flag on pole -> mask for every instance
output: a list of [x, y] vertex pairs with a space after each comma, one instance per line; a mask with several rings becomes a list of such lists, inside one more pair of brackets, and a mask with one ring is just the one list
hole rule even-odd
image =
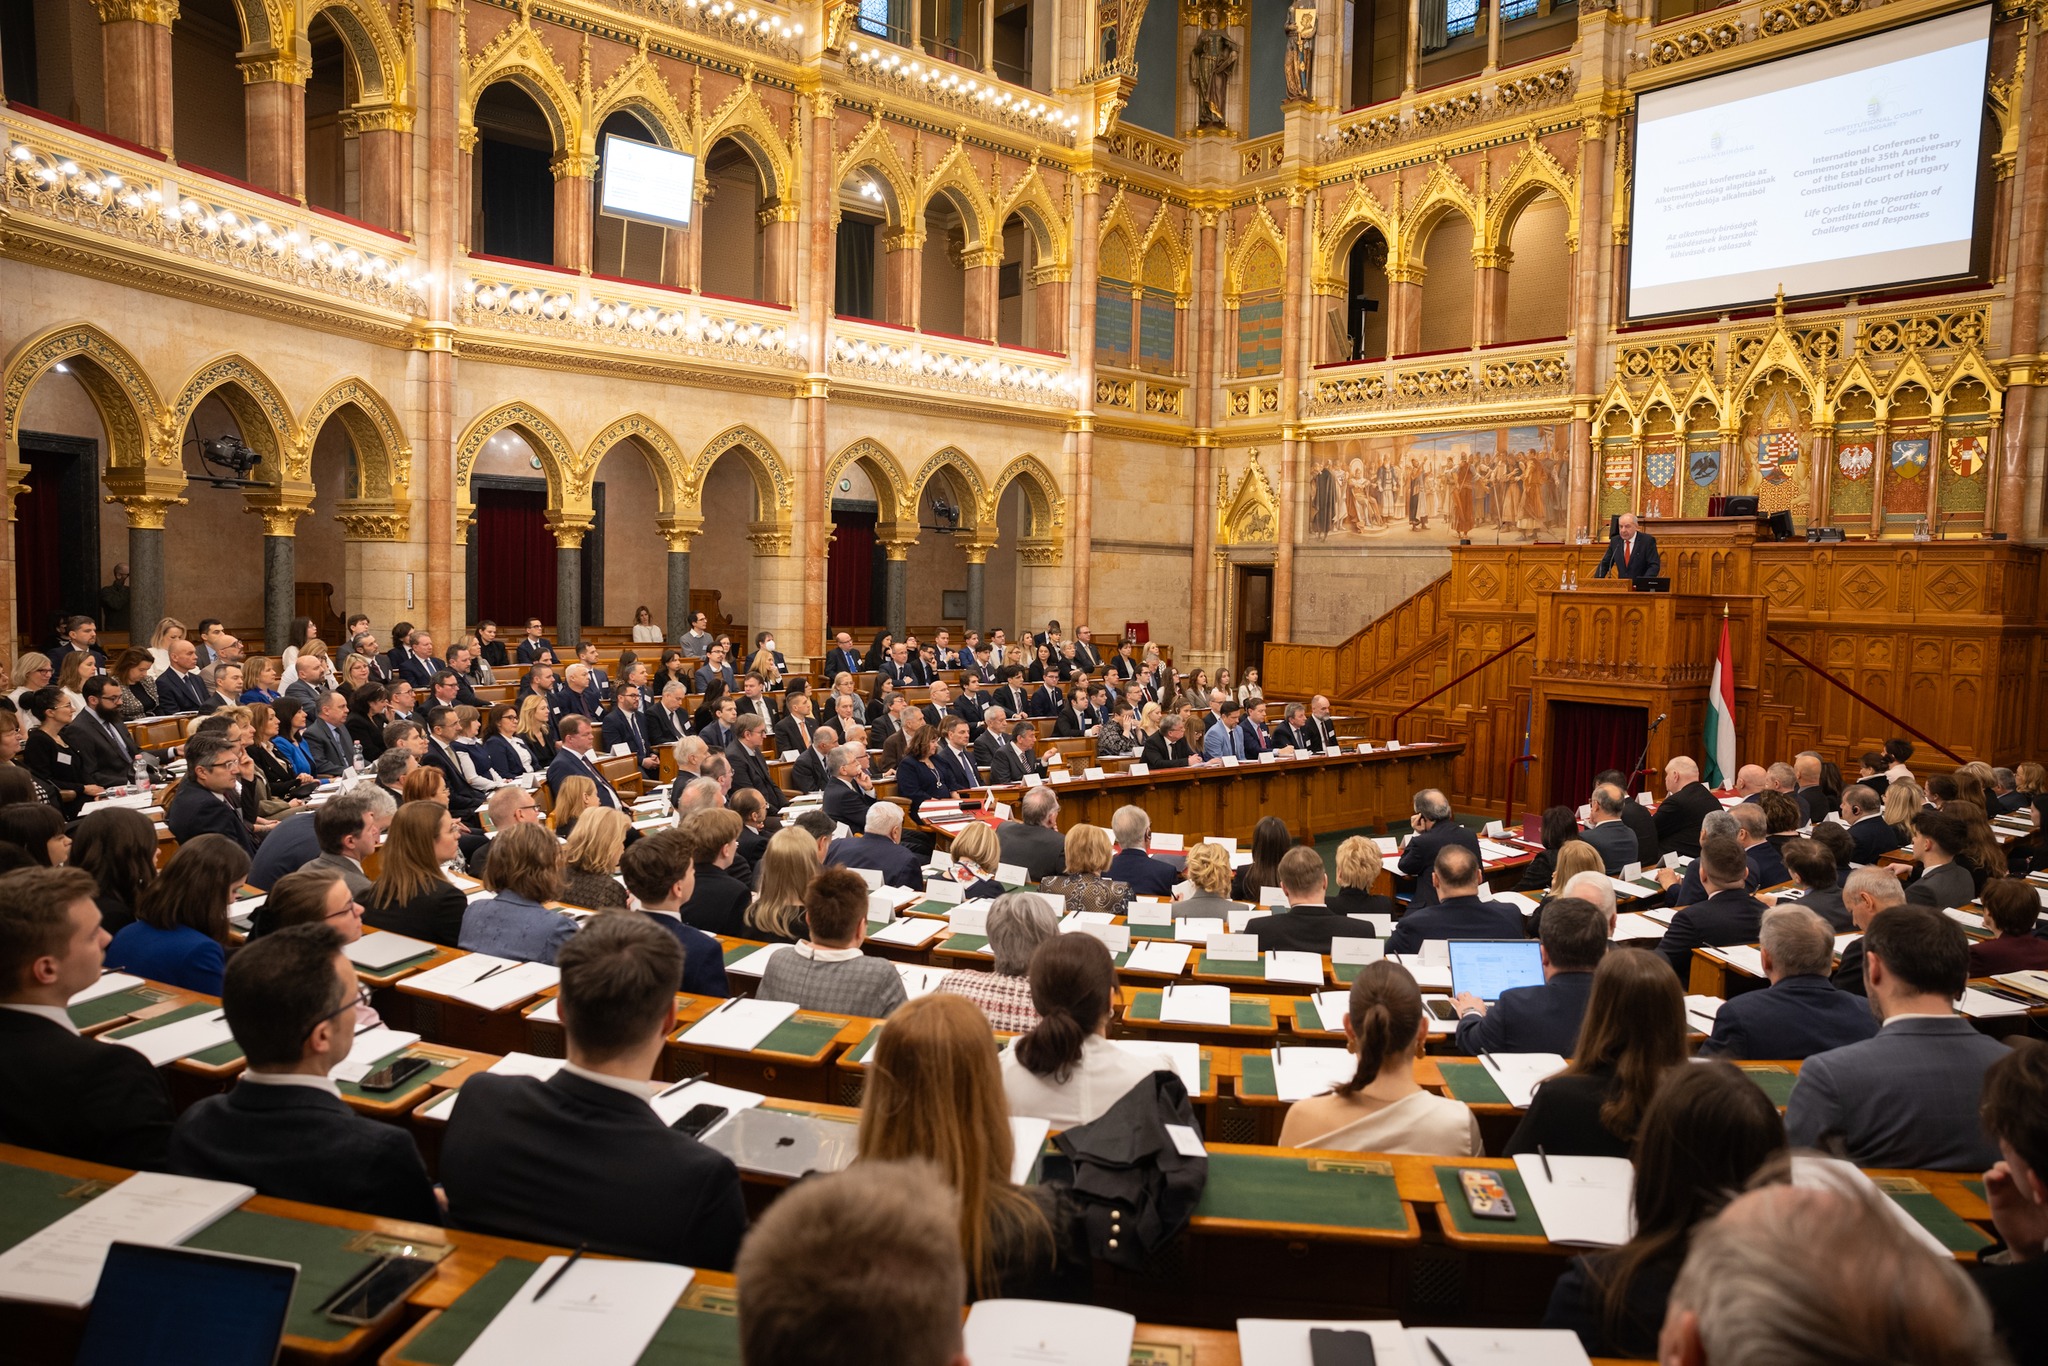
[[1722, 789], [1732, 784], [1737, 768], [1732, 656], [1728, 621], [1724, 610], [1721, 634], [1710, 683], [1704, 729], [1704, 748], [1703, 777], [1709, 788]]

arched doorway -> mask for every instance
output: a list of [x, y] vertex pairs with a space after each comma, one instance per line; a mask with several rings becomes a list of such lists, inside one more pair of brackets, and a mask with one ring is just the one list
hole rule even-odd
[[472, 249], [484, 254], [544, 264], [554, 263], [554, 182], [550, 164], [556, 150], [552, 126], [538, 103], [513, 81], [499, 81], [486, 88], [478, 97], [473, 116], [478, 138], [473, 162], [470, 236]]

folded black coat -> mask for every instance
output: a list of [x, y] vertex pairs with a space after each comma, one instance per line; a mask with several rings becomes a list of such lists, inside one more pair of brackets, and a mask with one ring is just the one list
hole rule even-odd
[[1134, 1087], [1094, 1122], [1064, 1131], [1053, 1140], [1071, 1171], [1047, 1180], [1066, 1185], [1073, 1205], [1079, 1209], [1088, 1248], [1094, 1257], [1133, 1271], [1151, 1270], [1156, 1256], [1189, 1224], [1207, 1184], [1207, 1155], [1190, 1156], [1180, 1152], [1166, 1126], [1183, 1125], [1198, 1133], [1194, 1112], [1181, 1079], [1170, 1071], [1161, 1071]]

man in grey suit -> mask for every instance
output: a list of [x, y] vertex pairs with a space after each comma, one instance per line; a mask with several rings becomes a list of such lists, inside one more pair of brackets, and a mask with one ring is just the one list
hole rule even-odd
[[[388, 793], [373, 784], [361, 784], [358, 788], [323, 805], [315, 814], [315, 832], [322, 853], [305, 867], [329, 869], [339, 873], [357, 899], [366, 896], [372, 883], [361, 865], [378, 848], [397, 807]], [[364, 801], [353, 800], [358, 790], [369, 794]]]
[[302, 653], [295, 661], [295, 678], [284, 690], [284, 695], [300, 702], [310, 715], [317, 712], [320, 700], [328, 690], [325, 679], [326, 660], [320, 656]]
[[1942, 909], [1967, 905], [1976, 897], [1975, 882], [1969, 870], [1955, 861], [1967, 843], [1967, 829], [1960, 820], [1936, 811], [1923, 810], [1912, 817], [1912, 850], [1920, 865], [1919, 874], [1907, 887], [1908, 903]]
[[1638, 837], [1624, 821], [1625, 795], [1619, 787], [1603, 784], [1594, 788], [1589, 799], [1589, 820], [1579, 837], [1601, 853], [1606, 872], [1611, 876], [1618, 876], [1627, 865], [1642, 863]]
[[998, 829], [1001, 862], [1024, 867], [1030, 882], [1036, 883], [1063, 870], [1065, 866], [1064, 838], [1058, 830], [1058, 796], [1050, 786], [1040, 786], [1026, 791], [1017, 804], [1018, 820], [1003, 822]]
[[354, 742], [345, 729], [348, 713], [348, 699], [336, 690], [322, 696], [314, 718], [307, 726], [304, 737], [314, 774], [322, 778], [341, 776], [352, 764]]
[[1806, 1059], [1785, 1111], [1787, 1134], [1793, 1147], [1839, 1146], [1850, 1161], [1864, 1167], [1981, 1171], [1999, 1160], [1999, 1149], [1984, 1134], [1978, 1115], [1983, 1073], [2009, 1050], [1955, 1014], [1952, 1002], [1962, 993], [1968, 977], [1968, 941], [1960, 926], [1932, 909], [1908, 905], [1885, 910], [1873, 919], [1863, 939], [1868, 999], [1882, 1023], [1876, 1038], [1816, 1054]]

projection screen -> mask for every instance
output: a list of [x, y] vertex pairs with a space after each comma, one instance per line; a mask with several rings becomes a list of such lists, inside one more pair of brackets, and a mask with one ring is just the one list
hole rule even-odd
[[1630, 226], [1629, 317], [1634, 318], [1709, 310], [1770, 299], [1781, 286], [1788, 296], [1822, 295], [1965, 275], [1970, 271], [1991, 9], [1985, 5], [1800, 55], [1641, 95], [1638, 106]]
[[600, 210], [608, 215], [664, 226], [688, 227], [691, 219], [695, 157], [659, 146], [608, 134], [604, 144]]

